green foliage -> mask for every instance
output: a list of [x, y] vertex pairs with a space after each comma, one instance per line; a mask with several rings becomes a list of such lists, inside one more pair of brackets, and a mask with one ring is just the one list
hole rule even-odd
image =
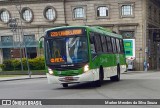
[[[2, 65], [1, 63], [0, 66], [1, 67], [3, 71], [8, 71], [17, 70], [21, 70], [21, 60], [18, 60], [15, 59], [11, 60], [4, 60]], [[29, 63], [30, 70], [44, 70], [45, 68], [44, 57], [39, 57], [32, 59], [28, 59], [28, 63]], [[27, 63], [27, 59], [26, 58], [22, 58], [23, 69], [26, 70], [28, 70]]]
[[2, 70], [6, 70], [9, 71], [13, 70], [12, 60], [6, 60], [4, 61], [3, 62], [4, 67], [3, 65]]
[[21, 64], [19, 60], [12, 60], [11, 63], [15, 71], [16, 70], [20, 70], [21, 68]]
[[[27, 59], [26, 58], [22, 58], [23, 69], [25, 70], [29, 69], [27, 67]], [[29, 61], [29, 60], [28, 59], [28, 61]]]
[[45, 69], [44, 58], [45, 57], [38, 57], [34, 59], [30, 59], [29, 62], [31, 70], [41, 70]]
[[0, 64], [0, 68], [3, 70], [5, 67], [5, 65], [4, 64]]

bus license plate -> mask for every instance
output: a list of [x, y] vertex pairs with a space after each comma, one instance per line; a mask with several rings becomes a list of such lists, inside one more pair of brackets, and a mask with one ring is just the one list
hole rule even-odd
[[74, 78], [72, 77], [65, 77], [65, 80], [74, 80]]

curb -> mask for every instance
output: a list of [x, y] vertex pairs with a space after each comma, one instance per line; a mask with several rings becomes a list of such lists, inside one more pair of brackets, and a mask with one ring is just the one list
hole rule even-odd
[[152, 70], [148, 71], [147, 72], [145, 71], [127, 71], [122, 74], [127, 74], [140, 73], [151, 73], [156, 72], [160, 72], [160, 71]]
[[8, 81], [21, 80], [33, 79], [46, 78], [48, 77], [45, 76], [43, 77], [37, 77], [25, 78], [21, 78], [9, 79], [0, 80], [0, 82]]

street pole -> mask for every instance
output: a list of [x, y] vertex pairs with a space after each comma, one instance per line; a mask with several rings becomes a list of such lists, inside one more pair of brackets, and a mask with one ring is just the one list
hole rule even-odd
[[[25, 53], [27, 65], [28, 70], [29, 78], [31, 78], [31, 74], [28, 60], [27, 50], [25, 42], [21, 42], [23, 43], [22, 44], [24, 43], [25, 51]], [[23, 36], [24, 36], [23, 32], [22, 23], [22, 18], [20, 17], [21, 27], [21, 33], [22, 41], [25, 41], [24, 40]], [[19, 9], [17, 6], [16, 4], [17, 11], [18, 9], [19, 14], [21, 17], [21, 1], [19, 5], [20, 7]]]
[[140, 70], [140, 50], [139, 52], [139, 72]]
[[[22, 54], [22, 50], [21, 46], [22, 48], [21, 44], [21, 40], [20, 35], [21, 37], [20, 33], [20, 29], [18, 25], [18, 24], [17, 22], [17, 27], [19, 39], [19, 44], [20, 42], [19, 46], [20, 44], [20, 55], [21, 67], [21, 69], [22, 73], [24, 69], [23, 69], [22, 56], [23, 58]], [[20, 19], [18, 18], [17, 18], [18, 20]]]
[[[15, 31], [16, 36], [16, 40], [19, 33], [19, 29], [18, 25], [17, 20], [16, 18], [13, 19], [12, 17], [9, 22], [9, 24], [12, 30], [11, 31], [13, 32], [13, 36]], [[20, 58], [21, 66], [21, 70], [23, 73], [23, 67], [22, 58], [21, 45], [20, 43]], [[20, 38], [19, 37], [19, 42], [20, 42]], [[15, 48], [15, 44], [14, 42], [14, 46]], [[17, 31], [18, 29], [18, 33]]]
[[24, 69], [23, 69], [22, 56], [22, 50], [21, 46], [22, 47], [20, 42], [20, 55], [21, 67], [21, 69], [22, 73]]
[[145, 69], [146, 73], [148, 70], [147, 63], [148, 65], [147, 61], [148, 63], [147, 58], [147, 51], [148, 53], [147, 49], [148, 50], [146, 46], [145, 51]]
[[157, 63], [157, 72], [159, 69], [159, 43], [157, 41], [157, 61], [156, 59]]
[[146, 73], [148, 71], [147, 66], [148, 62], [147, 64], [147, 54], [148, 50], [147, 45], [147, 32], [146, 34], [147, 30], [147, 21], [145, 19], [145, 21], [144, 24], [145, 22], [144, 27], [144, 41], [145, 51], [144, 55], [145, 53], [145, 58], [144, 62], [143, 66], [144, 64], [145, 69], [144, 69]]
[[25, 52], [27, 65], [28, 70], [29, 78], [31, 78], [31, 73], [29, 64], [28, 59], [27, 51], [26, 44], [24, 42], [25, 48]]
[[141, 54], [142, 48], [140, 48], [139, 51], [139, 71], [141, 70], [140, 66], [141, 68], [141, 64], [140, 61], [141, 63], [140, 57], [141, 59]]

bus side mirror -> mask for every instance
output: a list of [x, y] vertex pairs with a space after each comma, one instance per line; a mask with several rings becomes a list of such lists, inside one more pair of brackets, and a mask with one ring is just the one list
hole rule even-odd
[[44, 42], [40, 39], [45, 38], [43, 35], [41, 38], [40, 36], [39, 43], [39, 48], [43, 48], [43, 44], [42, 43]]
[[39, 48], [43, 48], [42, 41], [39, 41]]

